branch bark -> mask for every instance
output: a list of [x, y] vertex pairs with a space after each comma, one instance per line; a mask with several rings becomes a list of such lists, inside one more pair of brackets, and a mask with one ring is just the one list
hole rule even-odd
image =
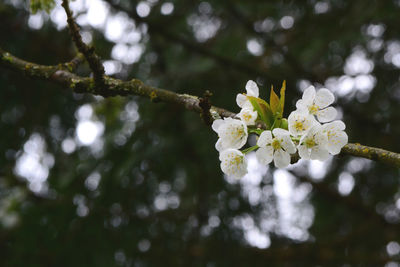
[[63, 0], [62, 5], [66, 13], [67, 17], [67, 21], [71, 36], [79, 52], [83, 54], [87, 61], [90, 67], [93, 72], [94, 79], [96, 86], [101, 88], [105, 86], [104, 77], [105, 71], [103, 66], [98, 55], [94, 52], [94, 47], [89, 47], [84, 43], [80, 34], [78, 25], [74, 21], [72, 13], [70, 9], [68, 0]]
[[[188, 110], [194, 111], [200, 114], [205, 111], [200, 105], [200, 98], [196, 96], [185, 94], [180, 94], [167, 90], [145, 85], [142, 81], [135, 79], [128, 81], [124, 81], [106, 76], [104, 76], [105, 88], [99, 88], [96, 84], [93, 78], [82, 77], [70, 72], [65, 63], [54, 66], [47, 66], [29, 62], [18, 58], [0, 48], [0, 66], [16, 71], [30, 78], [45, 80], [58, 84], [65, 88], [69, 88], [78, 93], [89, 93], [106, 97], [119, 95], [122, 96], [134, 95], [146, 97], [155, 102], [164, 102], [178, 105]], [[350, 143], [342, 148], [341, 155], [349, 155], [361, 157], [380, 162], [396, 167], [400, 168], [400, 154], [379, 148], [366, 146], [356, 143]], [[234, 117], [236, 114], [222, 108], [211, 106], [210, 113], [214, 119], [219, 116], [222, 117]]]

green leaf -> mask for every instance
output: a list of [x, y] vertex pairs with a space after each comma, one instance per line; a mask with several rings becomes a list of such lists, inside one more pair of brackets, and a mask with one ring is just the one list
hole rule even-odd
[[280, 128], [283, 113], [283, 109], [281, 104], [281, 100], [274, 91], [273, 88], [273, 86], [271, 86], [270, 99], [270, 103], [271, 109], [273, 116], [273, 123], [271, 128]]
[[260, 119], [265, 123], [268, 129], [270, 129], [272, 125], [274, 118], [270, 107], [268, 103], [265, 101], [259, 98], [250, 96], [247, 96], [247, 98], [250, 102], [255, 110], [256, 110], [258, 114]]
[[282, 86], [280, 92], [280, 106], [281, 110], [280, 111], [282, 115], [283, 115], [285, 100], [286, 83], [285, 79], [282, 84]]
[[281, 110], [280, 105], [280, 101], [278, 97], [274, 91], [273, 88], [273, 86], [271, 86], [270, 99], [270, 105], [272, 112], [274, 115]]
[[276, 119], [275, 117], [274, 122], [271, 128], [273, 129], [276, 128], [283, 128], [281, 127], [282, 121], [282, 116], [276, 116]]

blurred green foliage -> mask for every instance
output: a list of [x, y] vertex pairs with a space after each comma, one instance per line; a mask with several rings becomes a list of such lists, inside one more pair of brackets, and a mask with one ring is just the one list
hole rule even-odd
[[48, 13], [54, 8], [55, 4], [54, 0], [30, 0], [30, 7], [33, 14], [34, 14], [41, 10], [45, 11]]

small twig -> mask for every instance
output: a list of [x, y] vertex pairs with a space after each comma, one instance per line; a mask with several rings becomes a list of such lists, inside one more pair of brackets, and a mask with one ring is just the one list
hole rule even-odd
[[210, 114], [211, 105], [209, 101], [209, 99], [212, 95], [212, 93], [207, 90], [206, 90], [202, 97], [199, 100], [199, 106], [201, 107], [202, 111], [200, 115], [202, 119], [206, 125], [211, 126], [213, 119], [211, 113]]
[[80, 34], [78, 25], [75, 22], [71, 10], [70, 11], [68, 0], [63, 0], [62, 5], [66, 13], [67, 17], [67, 21], [72, 39], [76, 46], [79, 52], [82, 53], [88, 62], [90, 68], [93, 72], [94, 81], [96, 86], [100, 88], [104, 88], [105, 86], [104, 75], [105, 71], [103, 66], [98, 55], [94, 52], [94, 47], [90, 47], [84, 43]]
[[82, 53], [78, 53], [72, 60], [63, 64], [63, 65], [68, 71], [73, 72], [78, 68], [80, 64], [82, 64], [85, 59], [84, 55]]

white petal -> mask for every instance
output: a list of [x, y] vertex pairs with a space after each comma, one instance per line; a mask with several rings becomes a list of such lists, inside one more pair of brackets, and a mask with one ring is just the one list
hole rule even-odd
[[316, 120], [315, 120], [314, 116], [305, 113], [298, 110], [297, 110], [293, 112], [292, 111], [288, 118], [288, 126], [290, 134], [294, 136], [302, 135], [306, 133], [310, 128], [316, 124]]
[[327, 122], [331, 121], [336, 118], [337, 113], [336, 109], [332, 107], [329, 107], [322, 110], [319, 110], [317, 113], [317, 117], [320, 122]]
[[316, 146], [311, 149], [311, 153], [310, 158], [314, 160], [318, 160], [322, 161], [326, 160], [329, 156], [329, 154], [328, 150], [324, 148], [319, 146]]
[[247, 125], [254, 125], [256, 120], [258, 116], [258, 115], [257, 111], [252, 110], [254, 109], [243, 108], [239, 114], [238, 115], [241, 120]]
[[227, 149], [223, 151], [222, 151], [220, 155], [221, 165], [220, 164], [221, 169], [225, 174], [239, 178], [243, 176], [247, 173], [247, 161], [242, 152], [238, 150], [234, 149]]
[[328, 106], [333, 103], [335, 98], [333, 94], [328, 89], [324, 88], [322, 88], [316, 93], [315, 100], [315, 104], [320, 108], [324, 108]]
[[326, 139], [323, 139], [326, 134], [324, 131], [324, 129], [321, 125], [320, 123], [316, 122], [315, 123], [309, 130], [306, 134], [302, 136], [300, 140], [300, 144], [306, 139], [312, 138], [316, 143], [320, 144], [319, 143], [318, 141], [326, 141]]
[[263, 131], [260, 136], [257, 142], [257, 145], [260, 147], [264, 147], [272, 142], [272, 136], [271, 131], [267, 130], [268, 131]]
[[346, 133], [342, 131], [340, 131], [338, 132], [333, 133], [330, 135], [328, 135], [328, 142], [326, 147], [331, 154], [334, 155], [339, 154], [342, 147], [346, 145], [348, 142], [348, 137]]
[[225, 149], [227, 150], [222, 150], [219, 154], [219, 159], [220, 161], [224, 160], [227, 156], [230, 149]]
[[247, 134], [243, 136], [239, 139], [238, 139], [233, 143], [231, 144], [233, 145], [232, 148], [240, 149], [241, 148], [247, 143], [247, 139], [248, 135]]
[[266, 146], [268, 147], [263, 147], [259, 148], [256, 152], [256, 156], [259, 162], [264, 165], [268, 164], [272, 161], [273, 157], [273, 148], [270, 146]]
[[257, 85], [254, 81], [250, 80], [249, 80], [246, 85], [246, 88], [245, 86], [248, 95], [251, 96], [258, 97], [259, 95], [259, 89]]
[[223, 150], [224, 150], [224, 148], [222, 144], [221, 139], [219, 138], [215, 145], [216, 150], [220, 152]]
[[289, 135], [285, 135], [281, 137], [281, 145], [284, 149], [287, 152], [291, 154], [295, 153], [296, 152], [296, 148], [294, 144]]
[[275, 166], [279, 168], [283, 168], [289, 165], [290, 163], [290, 155], [286, 152], [281, 149], [278, 149], [274, 154], [274, 162]]
[[247, 99], [246, 95], [242, 94], [237, 94], [236, 101], [236, 102], [239, 107], [243, 107], [243, 106], [247, 100]]
[[346, 127], [343, 121], [337, 120], [335, 121], [334, 121], [330, 123], [323, 125], [325, 126], [325, 130], [328, 130], [341, 131], [345, 130]]
[[281, 128], [274, 128], [272, 132], [274, 136], [280, 138], [287, 135], [288, 136], [290, 135], [289, 131], [286, 130]]
[[218, 120], [214, 120], [212, 124], [212, 129], [216, 132], [218, 133], [218, 130], [221, 125], [224, 124], [224, 120], [220, 119], [216, 119]]
[[301, 99], [297, 101], [296, 104], [296, 108], [299, 110], [306, 112], [308, 112], [308, 108], [305, 102], [303, 102], [305, 101]]
[[322, 129], [324, 128], [320, 127], [320, 131], [316, 132], [314, 136], [314, 139], [316, 143], [320, 146], [326, 146], [326, 145], [328, 142], [328, 140], [326, 132], [323, 132]]
[[254, 108], [250, 101], [248, 100], [246, 100], [243, 105], [242, 108], [243, 109], [249, 109], [254, 110]]
[[238, 149], [242, 147], [247, 141], [248, 133], [246, 124], [240, 120], [231, 118], [225, 118], [223, 123], [218, 129], [218, 135], [221, 139], [221, 143], [223, 148], [233, 148]]
[[308, 133], [309, 136], [314, 135], [323, 130], [323, 129], [320, 123], [319, 122], [315, 122], [313, 126], [310, 129]]
[[305, 134], [300, 137], [300, 139], [299, 144], [303, 144], [304, 141], [309, 138], [309, 135], [311, 130], [309, 131]]
[[304, 145], [300, 145], [299, 147], [298, 145], [298, 150], [299, 156], [303, 159], [310, 159], [310, 152], [308, 148]]
[[316, 93], [314, 86], [309, 86], [303, 93], [302, 100], [304, 101], [303, 103], [307, 106], [311, 105], [314, 101]]

